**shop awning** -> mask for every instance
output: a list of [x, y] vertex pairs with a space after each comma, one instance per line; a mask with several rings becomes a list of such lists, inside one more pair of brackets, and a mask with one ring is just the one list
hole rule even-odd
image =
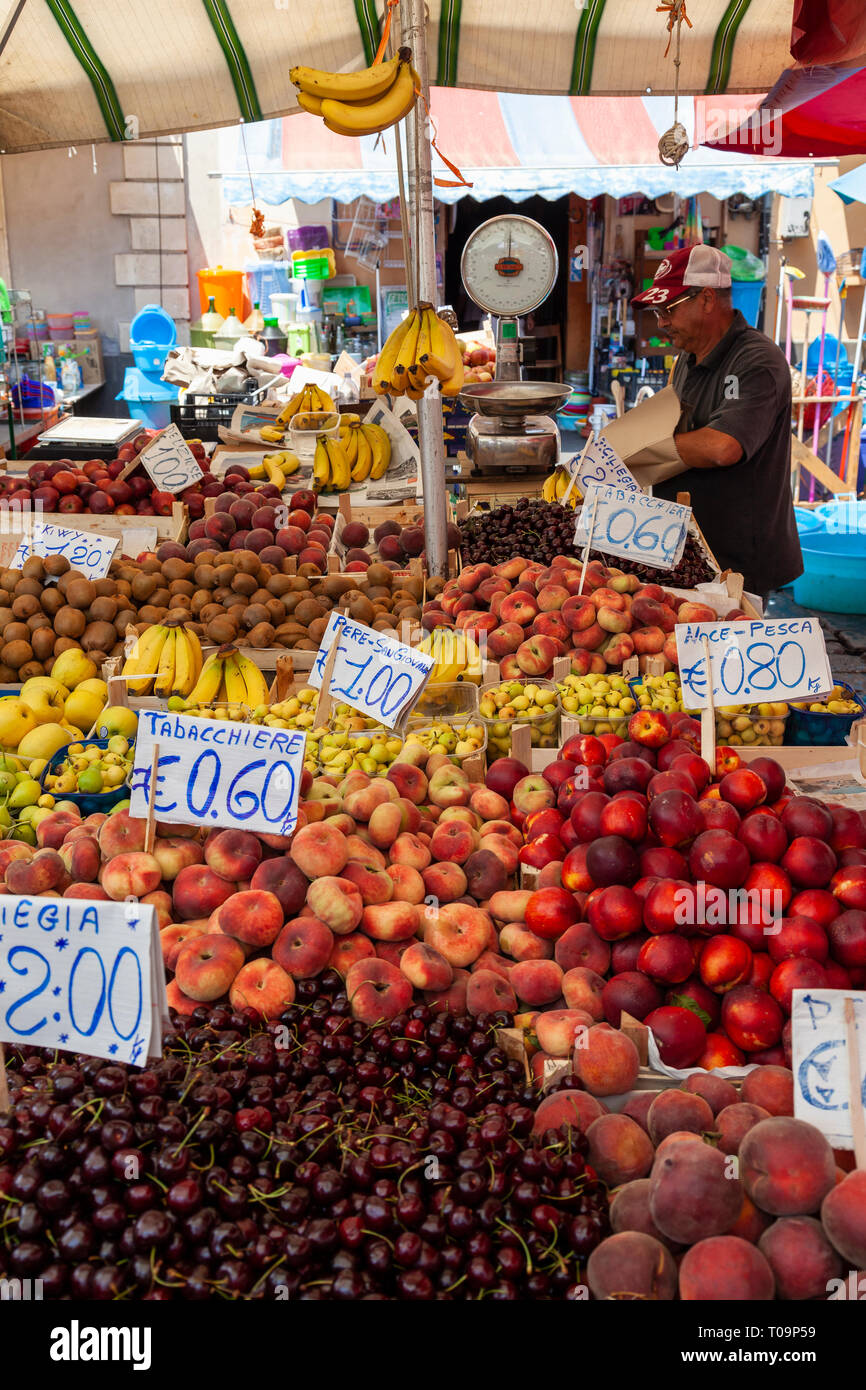
[[833, 66], [786, 70], [774, 85], [756, 111], [743, 115], [740, 105], [727, 98], [714, 99], [713, 105], [720, 110], [726, 100], [733, 108], [730, 123], [718, 122], [719, 137], [707, 142], [715, 152], [750, 151], [757, 155], [787, 156], [792, 158], [835, 157], [866, 152], [866, 67], [855, 68]]
[[[288, 70], [296, 62], [345, 71], [367, 65], [375, 54], [382, 0], [0, 0], [0, 153], [174, 133], [282, 116], [296, 108]], [[673, 47], [669, 52], [665, 17], [650, 0], [429, 0], [428, 48], [431, 80], [440, 86], [503, 92], [613, 96], [671, 92], [674, 78]], [[790, 60], [791, 0], [699, 0], [690, 13], [692, 28], [683, 28], [680, 91], [686, 94], [764, 92]]]
[[[435, 88], [430, 96], [439, 147], [460, 169], [472, 188], [436, 186], [435, 196], [447, 203], [468, 195], [480, 200], [502, 195], [517, 201], [536, 195], [551, 200], [572, 192], [588, 198], [604, 193], [617, 197], [640, 193], [651, 198], [675, 192], [683, 196], [706, 191], [722, 199], [740, 191], [753, 198], [768, 192], [812, 197], [813, 165], [760, 159], [745, 154], [712, 152], [699, 146], [689, 150], [678, 171], [660, 164], [658, 138], [673, 122], [673, 98], [579, 98], [458, 91]], [[398, 195], [394, 134], [351, 140], [331, 133], [317, 117], [303, 113], [245, 128], [245, 143], [257, 202], [276, 206], [291, 198], [310, 203], [329, 196], [345, 203], [363, 194], [380, 203]], [[220, 155], [226, 201], [246, 205], [250, 200], [250, 183], [239, 129], [224, 130]], [[706, 114], [692, 97], [680, 101], [679, 116], [693, 141], [702, 134]], [[453, 174], [434, 157], [434, 172], [453, 182]], [[760, 98], [751, 97], [744, 109], [752, 109]]]

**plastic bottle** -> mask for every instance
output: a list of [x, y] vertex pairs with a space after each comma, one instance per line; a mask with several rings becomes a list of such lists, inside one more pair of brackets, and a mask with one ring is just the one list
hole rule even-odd
[[350, 375], [347, 373], [342, 376], [339, 386], [337, 387], [335, 401], [338, 406], [356, 404], [360, 402], [360, 393], [357, 385]]
[[246, 334], [250, 336], [257, 336], [261, 334], [266, 324], [270, 320], [265, 320], [260, 310], [260, 306], [259, 302], [254, 302], [252, 311], [244, 322], [243, 327]]
[[285, 353], [287, 349], [287, 338], [285, 333], [278, 325], [277, 317], [270, 317], [263, 320], [263, 327], [258, 339], [269, 356], [274, 356]]
[[47, 382], [56, 383], [57, 379], [57, 374], [55, 361], [53, 356], [50, 352], [44, 357], [43, 368], [43, 372], [44, 378]]
[[202, 314], [201, 323], [201, 331], [214, 334], [219, 332], [223, 326], [224, 320], [222, 316], [215, 308], [215, 298], [211, 295], [208, 300], [208, 307], [206, 312]]
[[74, 357], [65, 357], [61, 363], [61, 387], [65, 395], [74, 394], [82, 389], [83, 382], [81, 368]]
[[236, 316], [234, 307], [230, 307], [229, 315], [223, 322], [219, 330], [219, 336], [223, 338], [239, 339], [245, 335], [244, 327], [240, 320]]

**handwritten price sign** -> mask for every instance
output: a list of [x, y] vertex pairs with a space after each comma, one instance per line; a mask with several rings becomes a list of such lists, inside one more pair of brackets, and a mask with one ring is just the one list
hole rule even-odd
[[565, 466], [583, 495], [592, 484], [605, 484], [628, 491], [642, 491], [628, 468], [602, 435], [597, 441], [593, 441], [582, 455], [576, 455], [565, 461]]
[[58, 1048], [142, 1066], [150, 1056], [161, 1056], [161, 1029], [168, 1016], [155, 907], [133, 901], [124, 903], [10, 895], [0, 898], [0, 1040], [13, 1043]]
[[692, 509], [660, 498], [650, 497], [642, 491], [592, 482], [584, 490], [584, 498], [575, 533], [575, 543], [582, 546], [587, 544], [594, 511], [595, 517], [592, 532], [592, 548], [614, 556], [635, 560], [652, 567], [667, 569], [676, 565], [683, 553]]
[[[851, 1105], [866, 1105], [866, 993], [841, 990], [814, 989], [810, 990], [794, 990], [792, 998], [792, 1067], [795, 1079], [794, 1098], [794, 1115], [819, 1129], [834, 1148], [854, 1148]], [[855, 1025], [854, 1035], [858, 1044], [856, 1071], [858, 1094], [851, 1095], [852, 1070], [848, 1050], [848, 1032], [844, 1014], [846, 997], [853, 1002]]]
[[434, 658], [349, 619], [345, 614], [332, 612], [309, 679], [311, 687], [321, 688], [326, 664], [334, 641], [338, 638], [337, 652], [329, 688], [330, 695], [349, 704], [363, 714], [373, 718], [389, 728], [394, 728], [421, 692], [435, 663]]
[[92, 581], [103, 578], [107, 575], [118, 541], [118, 537], [102, 536], [95, 533], [82, 532], [50, 524], [34, 521], [31, 535], [23, 537], [11, 562], [11, 568], [20, 570], [31, 556], [63, 555], [69, 561], [70, 567], [78, 570]]
[[158, 489], [174, 493], [180, 492], [203, 477], [203, 473], [177, 426], [172, 424], [158, 434], [139, 454], [136, 462], [141, 462]]
[[833, 684], [820, 623], [812, 619], [792, 619], [773, 622], [761, 621], [722, 623], [677, 624], [675, 630], [684, 708], [704, 708], [708, 703], [709, 682], [703, 643], [705, 636], [709, 642], [711, 683], [714, 703], [724, 706], [760, 702], [806, 700], [832, 688]]
[[275, 729], [143, 710], [140, 714], [131, 782], [130, 813], [134, 818], [147, 816], [154, 745], [160, 747], [153, 801], [156, 817], [185, 824], [240, 828], [288, 836], [295, 829], [306, 734], [301, 731]]

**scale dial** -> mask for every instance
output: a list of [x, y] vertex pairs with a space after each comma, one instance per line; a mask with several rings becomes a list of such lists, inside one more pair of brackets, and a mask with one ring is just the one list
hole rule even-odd
[[558, 272], [558, 255], [552, 238], [540, 224], [523, 216], [504, 214], [484, 222], [467, 239], [461, 257], [461, 275], [468, 294], [481, 309], [499, 318], [523, 316], [537, 308], [552, 291]]

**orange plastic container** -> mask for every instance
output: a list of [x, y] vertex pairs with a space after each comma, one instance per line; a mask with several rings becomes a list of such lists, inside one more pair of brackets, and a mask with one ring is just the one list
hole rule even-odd
[[213, 297], [216, 311], [226, 318], [232, 309], [243, 320], [248, 314], [251, 307], [244, 291], [244, 277], [242, 271], [230, 270], [219, 266], [197, 270], [202, 315], [207, 311], [209, 297]]

